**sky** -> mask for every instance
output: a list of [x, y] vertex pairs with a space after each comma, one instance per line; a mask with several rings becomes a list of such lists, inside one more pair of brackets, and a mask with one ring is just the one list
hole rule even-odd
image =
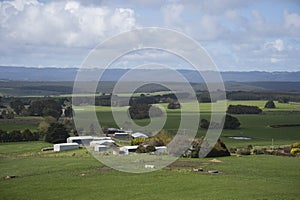
[[[0, 66], [53, 67], [79, 67], [90, 51], [100, 43], [115, 35], [128, 31], [145, 27], [157, 27], [166, 28], [178, 31], [192, 38], [206, 50], [217, 66], [220, 71], [300, 71], [300, 0], [165, 0], [129, 0], [125, 1], [119, 0], [110, 1], [106, 0], [15, 0], [13, 1], [0, 1]], [[129, 68], [146, 60], [150, 62], [154, 61], [177, 68], [186, 68], [185, 63], [166, 52], [156, 51], [140, 51], [124, 57], [121, 61], [115, 65], [119, 68]]]

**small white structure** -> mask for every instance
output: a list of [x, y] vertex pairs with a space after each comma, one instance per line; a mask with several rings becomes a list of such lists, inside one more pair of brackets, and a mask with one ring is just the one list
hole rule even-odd
[[153, 165], [146, 164], [145, 167], [146, 168], [154, 169], [156, 167]]
[[93, 137], [93, 141], [107, 140], [111, 140], [111, 137]]
[[148, 136], [142, 133], [138, 132], [137, 132], [135, 134], [134, 132], [131, 136], [135, 139], [136, 138], [148, 138]]
[[120, 151], [123, 151], [125, 155], [128, 155], [130, 151], [131, 152], [135, 152], [137, 150], [138, 146], [139, 145], [134, 145], [136, 146], [126, 146], [120, 147]]
[[114, 137], [117, 138], [128, 138], [129, 136], [129, 134], [124, 132], [116, 132], [115, 134], [114, 132]]
[[115, 143], [113, 140], [109, 139], [107, 140], [101, 140], [97, 141], [96, 139], [96, 141], [92, 141], [90, 142], [90, 146], [103, 145], [111, 145]]
[[105, 151], [109, 148], [105, 145], [97, 145], [95, 146], [94, 147], [94, 151], [97, 152]]
[[94, 138], [91, 136], [74, 136], [76, 137], [71, 137], [67, 138], [67, 143], [75, 143], [80, 144], [89, 145], [91, 141], [93, 141]]
[[54, 144], [54, 151], [58, 152], [61, 151], [72, 150], [79, 149], [79, 144], [77, 143], [61, 143], [59, 144]]
[[155, 147], [156, 151], [154, 152], [159, 154], [161, 153], [162, 155], [163, 153], [167, 153], [167, 147], [165, 146], [159, 146]]

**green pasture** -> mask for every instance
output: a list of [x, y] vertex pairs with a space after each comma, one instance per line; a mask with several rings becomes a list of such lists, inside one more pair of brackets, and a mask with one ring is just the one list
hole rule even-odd
[[[300, 196], [300, 192], [298, 188], [300, 173], [299, 169], [300, 162], [299, 158], [262, 155], [258, 156], [228, 157], [218, 158], [222, 163], [212, 163], [209, 158], [201, 159], [180, 159], [168, 167], [154, 172], [141, 174], [134, 174], [119, 172], [105, 166], [88, 154], [85, 149], [63, 152], [40, 152], [40, 148], [50, 144], [37, 142], [30, 142], [33, 148], [29, 149], [27, 143], [12, 143], [10, 147], [0, 143], [0, 177], [11, 175], [18, 177], [6, 180], [0, 178], [0, 199], [11, 199], [105, 199], [201, 199], [207, 200], [230, 199], [264, 199], [268, 200], [279, 199], [291, 200], [296, 199]], [[220, 171], [222, 174], [210, 174], [191, 171], [193, 167], [202, 167], [205, 171], [214, 169]], [[10, 149], [19, 149], [13, 153]]]
[[15, 117], [14, 119], [6, 120], [4, 120], [0, 119], [0, 129], [3, 130], [7, 131], [20, 130], [30, 129], [32, 131], [36, 131], [39, 123], [42, 119], [41, 117]]
[[[300, 124], [300, 104], [292, 102], [287, 104], [276, 103], [277, 109], [265, 109], [263, 108], [266, 101], [227, 101], [227, 105], [235, 105], [239, 104], [246, 105], [253, 105], [262, 108], [264, 112], [262, 114], [254, 115], [233, 115], [238, 118], [241, 123], [241, 127], [236, 130], [222, 130], [221, 139], [229, 146], [245, 146], [250, 144], [256, 146], [270, 146], [273, 138], [273, 145], [288, 145], [292, 143], [300, 141], [300, 127], [271, 128], [270, 125], [281, 124]], [[180, 110], [169, 110], [167, 109], [167, 104], [159, 104], [167, 110], [167, 118], [164, 129], [168, 130], [171, 134], [175, 135], [179, 126], [181, 113]], [[113, 118], [110, 107], [97, 106], [95, 109], [99, 121], [102, 126], [111, 127], [116, 127], [116, 124]], [[200, 111], [200, 118], [210, 120], [211, 114], [210, 110], [212, 104], [208, 103], [199, 103]], [[82, 112], [87, 124], [89, 122], [90, 111], [95, 107], [87, 106], [80, 107], [76, 107], [77, 112]], [[184, 114], [188, 115], [193, 115], [193, 106], [189, 103], [183, 103], [182, 107], [190, 111]], [[253, 138], [250, 140], [236, 140], [228, 138], [232, 136], [243, 136]], [[138, 125], [144, 126], [150, 123], [149, 119], [135, 120]], [[206, 130], [202, 129], [198, 129], [198, 137], [206, 135]], [[116, 113], [126, 110], [129, 107], [117, 107], [115, 108]], [[215, 103], [216, 110], [216, 114], [221, 110], [219, 105]], [[160, 118], [155, 118], [152, 120], [160, 120]]]

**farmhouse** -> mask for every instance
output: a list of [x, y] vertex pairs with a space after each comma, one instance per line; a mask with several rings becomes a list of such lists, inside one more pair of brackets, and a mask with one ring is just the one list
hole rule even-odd
[[79, 144], [77, 143], [62, 143], [58, 144], [54, 144], [54, 151], [58, 151], [57, 152], [61, 151], [72, 150], [79, 149]]
[[136, 138], [148, 138], [148, 136], [142, 133], [138, 132], [137, 132], [135, 133], [134, 133], [130, 136], [133, 136], [131, 137], [135, 139]]

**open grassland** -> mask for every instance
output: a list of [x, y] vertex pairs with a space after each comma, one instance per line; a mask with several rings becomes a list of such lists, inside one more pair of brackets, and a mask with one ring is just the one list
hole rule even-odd
[[[118, 172], [104, 166], [87, 153], [85, 149], [58, 153], [50, 152], [40, 152], [40, 148], [50, 144], [31, 141], [32, 147], [29, 152], [27, 143], [14, 143], [9, 147], [0, 143], [1, 154], [0, 159], [0, 176], [15, 175], [14, 179], [0, 180], [1, 199], [209, 199], [215, 200], [220, 199], [286, 199], [296, 199], [300, 196], [300, 192], [298, 188], [300, 172], [298, 169], [300, 162], [299, 158], [272, 156], [263, 155], [259, 156], [229, 157], [218, 158], [222, 163], [213, 163], [208, 159], [180, 159], [165, 169], [145, 174], [133, 174]], [[192, 167], [203, 167], [205, 171], [213, 169], [220, 170], [221, 174], [212, 174], [192, 172]], [[10, 150], [16, 148], [20, 149], [14, 153]]]
[[[273, 128], [269, 125], [288, 124], [300, 124], [300, 104], [292, 102], [287, 104], [277, 103], [276, 101], [276, 109], [264, 109], [265, 101], [228, 101], [227, 105], [233, 104], [252, 105], [260, 107], [264, 111], [262, 114], [248, 115], [233, 115], [238, 118], [241, 123], [241, 127], [236, 130], [223, 130], [221, 138], [227, 146], [234, 147], [245, 146], [250, 144], [254, 146], [270, 146], [273, 138], [273, 145], [289, 145], [292, 143], [300, 141], [300, 127], [293, 127]], [[99, 122], [102, 126], [111, 127], [116, 127], [116, 124], [113, 118], [110, 107], [104, 107], [98, 106], [95, 108]], [[167, 119], [164, 128], [174, 135], [176, 134], [180, 121], [180, 117], [181, 113], [180, 110], [170, 110], [166, 109], [167, 112]], [[200, 111], [200, 118], [210, 120], [211, 112], [211, 103], [199, 103]], [[85, 106], [76, 108], [78, 112], [82, 112], [86, 114], [87, 124], [90, 114], [89, 112], [93, 107]], [[150, 123], [150, 119], [144, 119], [142, 120], [136, 120], [136, 123], [140, 125], [146, 125]], [[231, 136], [251, 137], [251, 140], [238, 140], [230, 139]], [[198, 129], [198, 137], [206, 135], [206, 130], [202, 129]], [[126, 110], [128, 107], [118, 107], [114, 109], [117, 112]], [[191, 110], [191, 104], [185, 102], [182, 106]], [[160, 104], [165, 108], [167, 107], [167, 104]], [[193, 115], [193, 112], [185, 114]], [[218, 113], [218, 105], [216, 107]], [[160, 120], [159, 118], [154, 120]]]

